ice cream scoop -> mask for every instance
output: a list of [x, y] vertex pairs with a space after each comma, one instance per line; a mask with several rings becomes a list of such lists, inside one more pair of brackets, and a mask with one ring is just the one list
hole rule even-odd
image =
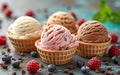
[[22, 16], [22, 17], [17, 18], [13, 24], [11, 24], [11, 25], [8, 29], [8, 30], [12, 35], [10, 36], [17, 38], [34, 38], [35, 37], [36, 38], [40, 36], [41, 27], [39, 22], [35, 19], [31, 17], [26, 16]]
[[55, 13], [54, 13], [49, 17], [47, 21], [47, 25], [51, 25], [52, 23], [52, 25], [57, 24], [61, 25], [69, 29], [71, 33], [75, 34], [77, 31], [75, 20], [69, 13], [65, 12], [57, 12]]
[[72, 35], [68, 29], [60, 25], [54, 24], [56, 25], [51, 25], [45, 28], [42, 33], [41, 36], [41, 40], [39, 44], [41, 46], [46, 49], [51, 50], [65, 50], [70, 49], [74, 47], [78, 46], [78, 43], [74, 35]]
[[84, 23], [79, 27], [77, 34], [77, 37], [80, 41], [88, 43], [101, 43], [109, 41], [107, 29], [103, 26], [103, 24], [97, 21], [88, 21]]

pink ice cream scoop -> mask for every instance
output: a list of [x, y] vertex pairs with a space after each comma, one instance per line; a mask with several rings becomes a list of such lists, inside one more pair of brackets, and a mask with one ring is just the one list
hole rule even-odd
[[70, 49], [74, 47], [78, 46], [78, 43], [75, 36], [71, 34], [69, 30], [66, 28], [60, 25], [52, 25], [47, 27], [43, 30], [43, 31], [41, 35], [41, 43], [40, 41], [39, 45], [46, 49], [55, 50], [65, 50]]

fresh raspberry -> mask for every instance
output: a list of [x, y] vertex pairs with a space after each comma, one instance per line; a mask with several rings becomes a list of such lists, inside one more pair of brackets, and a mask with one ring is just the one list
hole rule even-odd
[[25, 13], [26, 16], [34, 17], [34, 12], [31, 10], [27, 10]]
[[76, 22], [77, 25], [80, 26], [86, 21], [82, 18], [80, 19]]
[[12, 15], [12, 11], [11, 10], [7, 8], [8, 9], [5, 9], [4, 13], [6, 17], [10, 18]]
[[111, 43], [116, 43], [118, 41], [118, 37], [117, 34], [113, 33], [110, 33], [111, 39], [112, 37]]
[[72, 17], [73, 15], [73, 17], [76, 21], [77, 19], [75, 12], [71, 11], [69, 13]]
[[97, 69], [101, 66], [101, 62], [98, 57], [94, 57], [87, 62], [87, 66], [92, 70], [96, 70]]
[[109, 49], [108, 53], [110, 57], [116, 56], [120, 55], [120, 53], [119, 48], [115, 45], [114, 45]]
[[7, 3], [3, 3], [2, 6], [2, 10], [4, 11], [7, 7], [8, 9], [8, 7]]
[[6, 37], [4, 36], [0, 36], [0, 45], [5, 45], [6, 43]]
[[29, 72], [30, 73], [36, 73], [40, 68], [41, 67], [38, 61], [34, 60], [29, 61], [26, 65], [27, 69]]

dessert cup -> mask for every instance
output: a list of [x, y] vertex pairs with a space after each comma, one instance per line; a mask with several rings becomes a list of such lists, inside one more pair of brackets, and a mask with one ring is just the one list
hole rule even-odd
[[107, 52], [106, 51], [108, 48], [111, 42], [111, 38], [109, 35], [109, 41], [101, 43], [87, 43], [80, 41], [79, 40], [79, 45], [77, 51], [77, 52], [80, 56], [90, 58], [94, 56], [105, 56], [103, 55]]
[[47, 63], [48, 64], [62, 65], [66, 64], [71, 61], [72, 58], [77, 49], [77, 47], [71, 48], [73, 49], [65, 50], [61, 50], [63, 51], [57, 50], [49, 50], [45, 49], [38, 45], [38, 44], [40, 41], [41, 40], [37, 40], [35, 43], [35, 45], [40, 56], [43, 62]]

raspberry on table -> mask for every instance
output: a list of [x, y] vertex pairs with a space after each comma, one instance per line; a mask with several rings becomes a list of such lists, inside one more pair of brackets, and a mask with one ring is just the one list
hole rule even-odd
[[30, 74], [31, 73], [36, 73], [41, 67], [41, 66], [39, 62], [35, 60], [30, 60], [26, 65], [26, 67]]
[[34, 17], [34, 12], [31, 10], [27, 10], [25, 13], [26, 16]]
[[0, 36], [0, 45], [5, 45], [6, 43], [6, 37], [4, 36]]
[[12, 11], [8, 8], [6, 9], [5, 9], [4, 13], [6, 17], [10, 18], [12, 15]]
[[92, 70], [94, 70], [98, 69], [101, 65], [101, 59], [100, 61], [98, 57], [94, 57], [92, 58], [87, 62], [87, 66]]

